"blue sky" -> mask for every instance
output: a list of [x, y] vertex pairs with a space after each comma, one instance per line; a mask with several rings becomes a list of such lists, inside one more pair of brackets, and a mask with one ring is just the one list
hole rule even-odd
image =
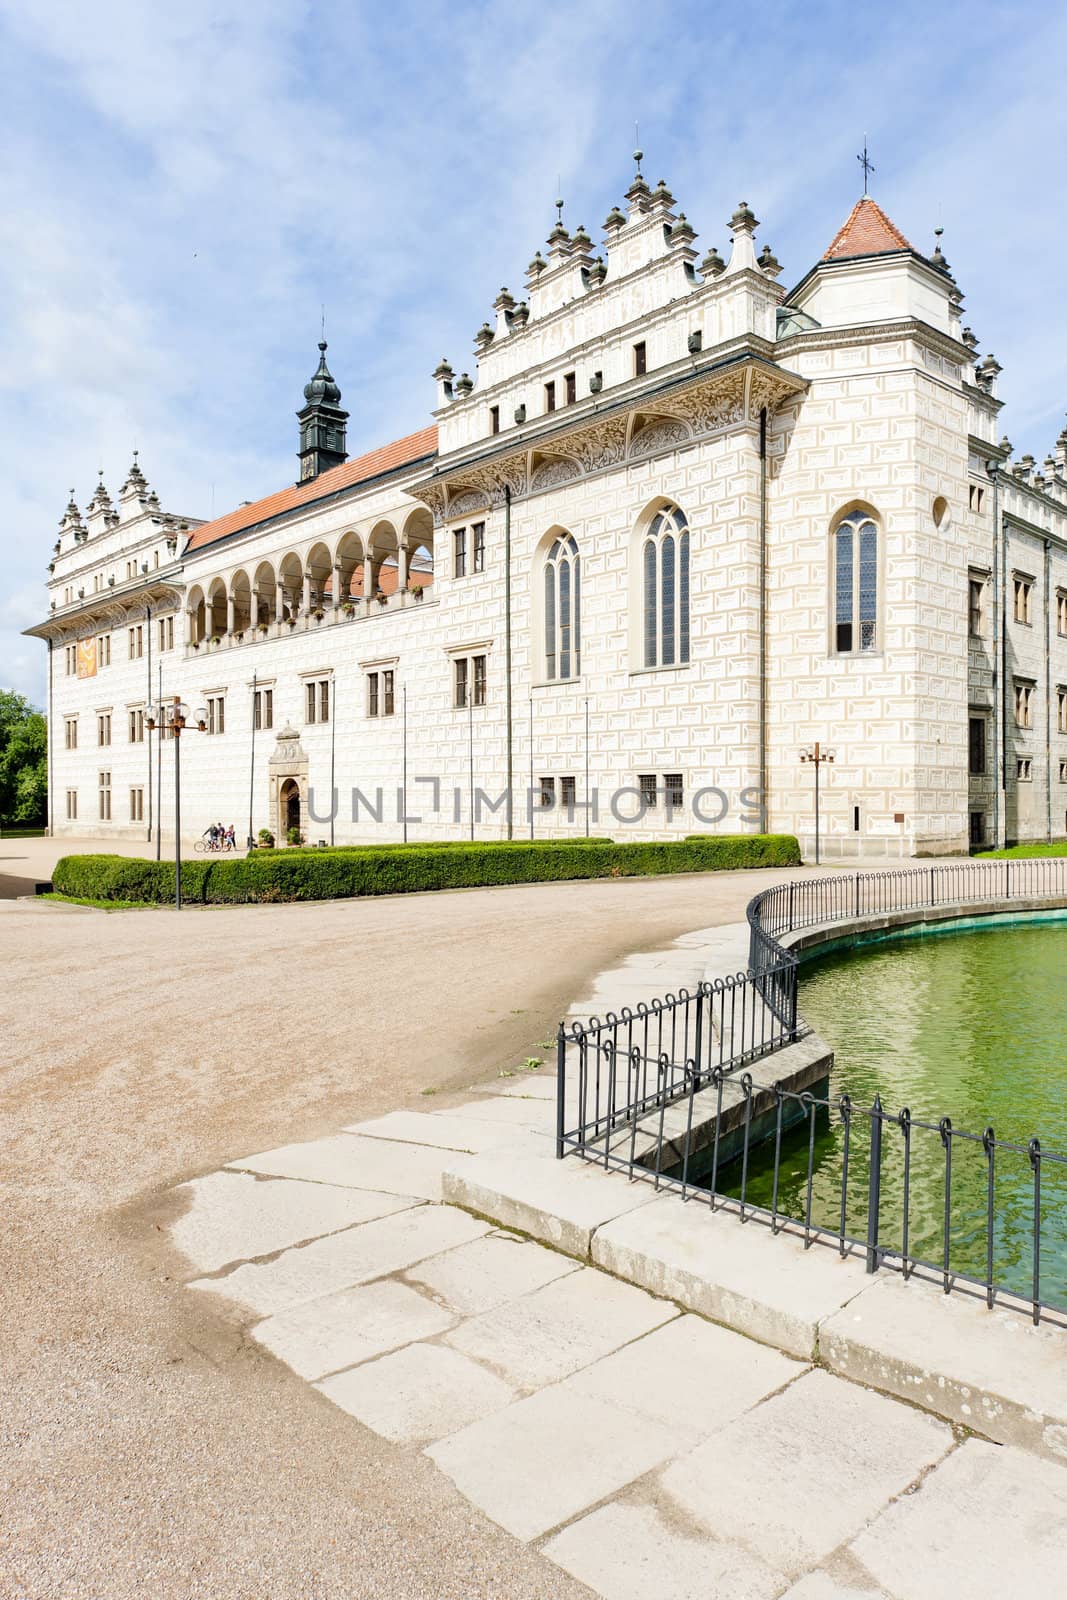
[[559, 175], [568, 223], [593, 232], [629, 183], [636, 120], [649, 179], [665, 178], [699, 235], [698, 248], [728, 245], [727, 217], [744, 196], [792, 284], [823, 251], [862, 187], [856, 155], [866, 131], [876, 168], [871, 191], [917, 248], [931, 250], [935, 226], [966, 298], [965, 319], [1003, 364], [1004, 426], [1018, 449], [1046, 456], [1067, 409], [1064, 315], [1067, 233], [1063, 183], [1067, 106], [1057, 62], [1067, 60], [1067, 10], [1056, 4], [717, 4], [656, 0], [503, 6], [470, 0], [321, 5], [285, 0], [184, 0], [180, 7], [142, 0], [0, 0], [5, 204], [0, 209], [0, 436], [5, 441], [0, 510], [7, 582], [0, 594], [0, 683], [43, 699], [44, 647], [18, 633], [45, 613], [44, 571], [70, 485], [84, 506], [100, 467], [116, 492], [135, 446], [166, 510], [208, 517], [295, 477], [296, 409], [315, 362], [321, 305], [326, 307], [329, 360], [350, 413], [349, 451], [358, 453], [430, 421], [433, 367], [442, 354], [473, 372], [472, 337], [502, 283], [521, 293], [525, 265], [550, 229]]

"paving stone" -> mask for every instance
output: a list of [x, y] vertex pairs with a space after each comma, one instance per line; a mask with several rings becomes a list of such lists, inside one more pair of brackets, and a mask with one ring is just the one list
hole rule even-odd
[[469, 1102], [462, 1107], [464, 1116], [485, 1122], [503, 1123], [521, 1127], [532, 1127], [544, 1132], [554, 1133], [556, 1124], [555, 1103], [537, 1098], [495, 1094], [490, 1097]]
[[886, 1272], [857, 1298], [823, 1324], [820, 1333], [820, 1350], [826, 1364], [847, 1376], [898, 1395], [1002, 1443], [1011, 1443], [1067, 1464], [1067, 1331], [1046, 1321], [1035, 1328], [1028, 1315], [1003, 1307], [990, 1312], [983, 1301], [962, 1293], [944, 1295], [935, 1285]]
[[542, 1074], [524, 1073], [503, 1085], [495, 1092], [499, 1095], [508, 1098], [528, 1098], [551, 1101], [555, 1106], [557, 1094], [555, 1070], [547, 1070]]
[[365, 1137], [346, 1132], [308, 1143], [288, 1146], [228, 1164], [233, 1168], [277, 1176], [306, 1179], [433, 1200], [441, 1199], [441, 1170], [456, 1158], [453, 1151]]
[[497, 1152], [460, 1159], [442, 1175], [442, 1197], [507, 1227], [514, 1228], [579, 1258], [588, 1259], [593, 1231], [621, 1214], [649, 1204], [655, 1197], [649, 1184], [631, 1183], [621, 1175], [597, 1170], [575, 1159], [556, 1161], [547, 1140], [543, 1153]]
[[838, 1545], [853, 1537], [893, 1496], [899, 1494], [952, 1447], [952, 1434], [948, 1426], [914, 1409], [821, 1371], [813, 1371], [722, 1429], [666, 1469], [660, 1481], [674, 1500], [718, 1537], [746, 1542], [756, 1540], [763, 1558], [795, 1578], [825, 1559]]
[[190, 1200], [189, 1208], [171, 1228], [172, 1239], [200, 1272], [213, 1272], [228, 1264], [265, 1255], [343, 1228], [403, 1209], [407, 1202], [391, 1194], [288, 1180], [269, 1180], [243, 1173], [221, 1171], [180, 1186], [174, 1193]]
[[397, 1111], [372, 1120], [353, 1125], [345, 1129], [347, 1133], [397, 1142], [438, 1148], [459, 1153], [475, 1153], [496, 1147], [509, 1136], [510, 1129], [502, 1130], [481, 1120], [465, 1117], [460, 1109], [454, 1113]]
[[[873, 1586], [867, 1573], [860, 1573], [855, 1582], [840, 1578], [825, 1571], [819, 1570], [806, 1576], [785, 1591], [780, 1600], [896, 1600], [885, 1589]], [[977, 1595], [973, 1587], [968, 1591], [972, 1595]]]
[[458, 1352], [439, 1345], [417, 1343], [324, 1380], [317, 1386], [341, 1408], [387, 1439], [402, 1443], [424, 1443], [448, 1435], [510, 1404], [516, 1395], [510, 1385]]
[[675, 1307], [591, 1269], [584, 1269], [460, 1324], [446, 1338], [453, 1347], [493, 1367], [518, 1386], [528, 1389], [554, 1383], [678, 1315]]
[[694, 1442], [733, 1419], [807, 1370], [803, 1364], [769, 1348], [691, 1315], [681, 1316], [566, 1379], [565, 1388], [613, 1403], [640, 1418], [656, 1421], [678, 1430], [680, 1451], [685, 1437]]
[[749, 1551], [716, 1539], [698, 1529], [681, 1529], [653, 1506], [624, 1502], [608, 1503], [554, 1536], [542, 1548], [542, 1553], [606, 1600], [649, 1600], [649, 1596], [663, 1596], [665, 1600], [711, 1600], [719, 1595], [734, 1600], [770, 1600], [781, 1592], [783, 1577]]
[[495, 1230], [478, 1239], [430, 1258], [407, 1272], [407, 1278], [424, 1286], [454, 1311], [463, 1316], [475, 1316], [580, 1269], [578, 1262], [507, 1231]]
[[195, 1280], [191, 1287], [213, 1291], [246, 1306], [263, 1317], [361, 1283], [406, 1269], [434, 1254], [481, 1236], [488, 1230], [487, 1225], [452, 1207], [419, 1205], [285, 1252], [274, 1261], [243, 1266], [223, 1278]]
[[1067, 1593], [1067, 1473], [1063, 1467], [1017, 1449], [968, 1439], [925, 1480], [917, 1492], [896, 1502], [853, 1541], [849, 1551], [896, 1600], [945, 1600], [945, 1596], [1052, 1597]]
[[508, 1531], [524, 1541], [536, 1538], [610, 1495], [668, 1458], [675, 1446], [671, 1431], [651, 1423], [635, 1429], [633, 1415], [588, 1397], [566, 1394], [554, 1385], [472, 1425], [429, 1447], [427, 1453], [470, 1501]]
[[[669, 1193], [599, 1226], [592, 1243], [592, 1260], [613, 1273], [700, 1314], [808, 1361], [815, 1355], [820, 1324], [865, 1287], [869, 1281], [859, 1260], [842, 1260], [835, 1251], [819, 1245], [805, 1251], [801, 1240], [789, 1234], [775, 1234], [756, 1220], [743, 1225], [732, 1211], [712, 1212], [704, 1202], [683, 1202], [679, 1194]], [[490, 1204], [479, 1208], [492, 1215]]]
[[384, 1280], [320, 1298], [261, 1322], [252, 1331], [254, 1338], [304, 1378], [314, 1379], [380, 1355], [412, 1341], [440, 1333], [454, 1323], [454, 1316], [410, 1287], [392, 1280]]

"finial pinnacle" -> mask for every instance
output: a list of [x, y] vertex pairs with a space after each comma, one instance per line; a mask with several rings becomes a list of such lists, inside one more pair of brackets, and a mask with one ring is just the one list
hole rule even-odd
[[865, 131], [862, 154], [857, 155], [857, 160], [860, 161], [864, 174], [864, 196], [868, 196], [868, 188], [869, 176], [875, 169], [874, 164], [870, 162], [868, 154], [867, 135]]

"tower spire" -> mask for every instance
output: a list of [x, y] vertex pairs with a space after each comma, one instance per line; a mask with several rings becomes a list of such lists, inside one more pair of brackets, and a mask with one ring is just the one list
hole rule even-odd
[[[327, 343], [324, 336], [319, 340], [319, 364], [313, 377], [304, 387], [305, 405], [297, 414], [300, 425], [300, 482], [308, 482], [321, 473], [341, 464], [347, 459], [346, 440], [346, 425], [349, 414], [340, 407], [341, 392], [328, 368], [326, 360]], [[322, 323], [324, 335], [324, 309]]]

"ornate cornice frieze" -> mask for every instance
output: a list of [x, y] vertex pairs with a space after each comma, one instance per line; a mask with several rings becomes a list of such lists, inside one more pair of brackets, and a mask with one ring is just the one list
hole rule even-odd
[[641, 396], [634, 396], [611, 415], [588, 418], [543, 438], [517, 443], [494, 457], [440, 466], [433, 477], [410, 486], [407, 492], [431, 508], [436, 527], [450, 519], [501, 506], [509, 489], [512, 501], [537, 494], [633, 460], [645, 459], [739, 426], [751, 426], [763, 407], [773, 411], [785, 398], [806, 388], [806, 381], [794, 373], [757, 359], [743, 358]]

